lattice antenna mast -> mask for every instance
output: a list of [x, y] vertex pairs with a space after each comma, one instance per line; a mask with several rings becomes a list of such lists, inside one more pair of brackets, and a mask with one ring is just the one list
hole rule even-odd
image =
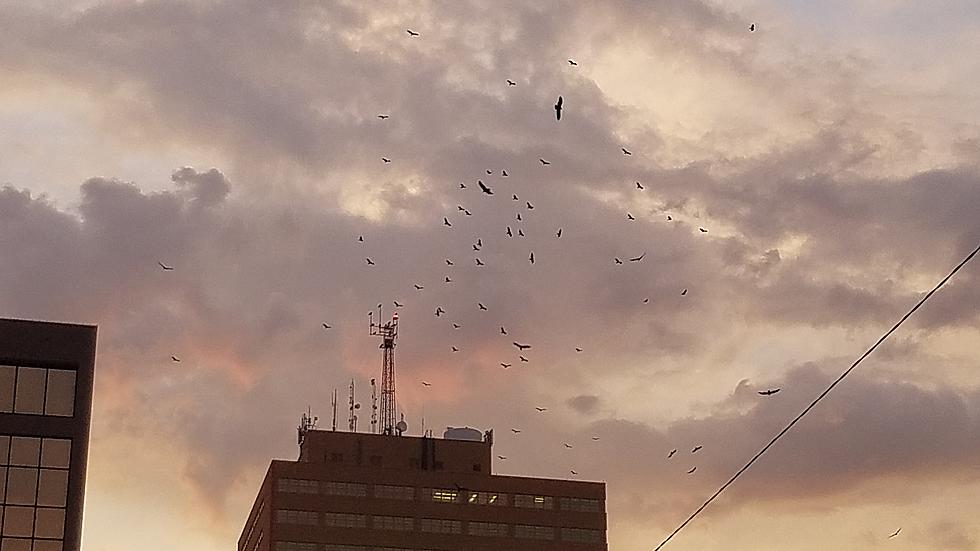
[[380, 415], [381, 433], [388, 435], [396, 435], [396, 403], [395, 380], [395, 364], [394, 351], [398, 325], [398, 315], [396, 311], [392, 316], [391, 321], [381, 324], [382, 309], [380, 304], [377, 309], [379, 322], [373, 322], [373, 313], [369, 313], [370, 329], [370, 336], [379, 336], [382, 340], [380, 347], [383, 352], [381, 388], [381, 411]]
[[337, 427], [337, 403], [338, 405], [337, 396], [337, 389], [334, 389], [332, 397], [332, 431], [336, 431]]
[[360, 404], [355, 402], [355, 383], [353, 378], [350, 383], [349, 406], [349, 432], [356, 432], [358, 418], [355, 412], [360, 408]]
[[378, 413], [378, 400], [376, 379], [373, 377], [370, 381], [372, 390], [371, 400], [372, 398], [371, 425], [371, 433], [373, 434], [377, 433]]
[[300, 425], [297, 428], [297, 435], [298, 445], [302, 446], [308, 431], [317, 429], [316, 425], [318, 418], [312, 415], [311, 410], [308, 406], [308, 411], [302, 414]]

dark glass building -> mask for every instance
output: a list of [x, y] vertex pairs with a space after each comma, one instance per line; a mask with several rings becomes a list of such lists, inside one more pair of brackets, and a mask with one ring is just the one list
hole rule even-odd
[[89, 436], [97, 329], [93, 326], [8, 319], [0, 319], [0, 551], [79, 551], [80, 544]]

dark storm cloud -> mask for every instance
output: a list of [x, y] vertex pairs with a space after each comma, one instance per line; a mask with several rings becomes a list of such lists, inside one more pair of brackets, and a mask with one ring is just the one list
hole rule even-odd
[[567, 405], [577, 412], [583, 414], [591, 414], [596, 412], [600, 403], [600, 398], [595, 395], [586, 395], [580, 395], [569, 398], [566, 402]]

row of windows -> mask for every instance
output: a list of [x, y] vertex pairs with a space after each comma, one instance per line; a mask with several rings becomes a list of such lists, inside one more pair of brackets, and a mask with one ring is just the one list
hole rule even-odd
[[316, 543], [292, 542], [281, 541], [276, 543], [274, 551], [434, 551], [432, 550], [418, 550], [403, 548], [336, 544], [329, 544], [321, 545]]
[[263, 511], [265, 506], [264, 499], [260, 504], [252, 521], [249, 527], [245, 540], [245, 545], [247, 546], [251, 539], [255, 529]]
[[6, 435], [0, 435], [0, 532], [2, 536], [0, 550], [51, 551], [61, 551], [64, 534], [71, 448], [71, 439], [25, 437]]
[[2, 532], [4, 537], [11, 537], [59, 539], [64, 538], [65, 508], [49, 508], [17, 507], [0, 507], [0, 512], [3, 516], [3, 527]]
[[[361, 514], [324, 512], [324, 525], [330, 527], [357, 528], [367, 528], [369, 516]], [[424, 518], [419, 520], [419, 530], [424, 532], [450, 534], [463, 534], [463, 529], [461, 520]], [[372, 516], [371, 521], [372, 528], [399, 531], [413, 531], [415, 527], [415, 519], [411, 517], [387, 516]], [[509, 535], [510, 525], [502, 523], [480, 522], [471, 521], [467, 523], [467, 534], [476, 536], [505, 537]], [[550, 526], [514, 525], [513, 535], [518, 538], [550, 540], [555, 540], [556, 529]], [[599, 530], [572, 528], [561, 528], [561, 539], [566, 541], [602, 543], [603, 531]], [[277, 522], [297, 524], [317, 525], [317, 513], [312, 511], [278, 510], [276, 516]], [[294, 543], [286, 542], [278, 542], [284, 545]]]
[[68, 468], [70, 464], [71, 439], [23, 437], [0, 435], [0, 466], [39, 466], [55, 468]]
[[[367, 496], [367, 485], [353, 482], [328, 482], [304, 479], [282, 478], [277, 481], [277, 488], [279, 492], [302, 494], [319, 494], [360, 497]], [[425, 499], [440, 503], [465, 503], [479, 505], [490, 505], [507, 506], [507, 495], [493, 492], [483, 492], [461, 491], [452, 489], [424, 488], [422, 492]], [[374, 485], [373, 494], [374, 498], [388, 499], [415, 500], [415, 488], [410, 486]], [[550, 510], [554, 509], [555, 497], [549, 496], [514, 494], [513, 499], [513, 507]], [[558, 499], [562, 510], [592, 512], [603, 512], [602, 501], [597, 499], [562, 497]]]
[[70, 417], [74, 415], [76, 372], [72, 370], [48, 369], [25, 367], [0, 366], [0, 413], [8, 413]]
[[20, 538], [11, 538], [3, 537], [0, 547], [3, 551], [63, 551], [63, 545], [61, 540], [35, 540]]

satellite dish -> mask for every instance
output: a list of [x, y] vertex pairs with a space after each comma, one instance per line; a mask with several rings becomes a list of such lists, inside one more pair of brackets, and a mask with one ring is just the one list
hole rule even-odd
[[395, 428], [401, 433], [407, 431], [408, 427], [407, 423], [403, 420], [401, 420], [396, 424]]
[[358, 403], [354, 405], [354, 409], [360, 409], [361, 405], [361, 404]]

